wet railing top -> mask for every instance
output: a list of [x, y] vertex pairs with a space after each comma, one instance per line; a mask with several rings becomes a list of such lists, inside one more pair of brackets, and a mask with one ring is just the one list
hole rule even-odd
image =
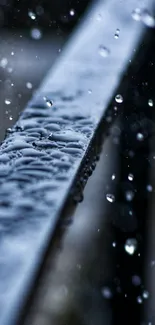
[[[134, 57], [140, 41], [147, 26], [154, 27], [153, 18], [145, 11], [137, 11], [138, 1], [131, 1], [126, 3], [115, 1], [99, 2], [89, 11], [83, 22], [73, 36], [62, 56], [27, 106], [19, 120], [9, 133], [0, 149], [0, 276], [0, 325], [11, 325], [16, 324], [19, 315], [19, 311], [22, 307], [30, 289], [51, 237], [59, 219], [61, 211], [67, 199], [83, 160], [91, 148], [91, 143], [101, 121], [104, 117], [111, 100], [115, 96], [116, 106], [120, 106], [123, 101], [123, 94], [115, 94], [116, 90], [128, 66]], [[152, 1], [147, 1], [147, 9], [151, 9]], [[111, 120], [111, 115], [107, 115], [107, 121]], [[89, 173], [85, 174], [84, 183]]]

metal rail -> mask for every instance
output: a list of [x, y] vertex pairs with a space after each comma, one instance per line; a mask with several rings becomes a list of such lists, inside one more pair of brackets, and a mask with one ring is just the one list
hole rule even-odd
[[[96, 157], [96, 147], [101, 140], [101, 134], [105, 133], [106, 127], [116, 114], [116, 110], [111, 106], [110, 111], [108, 108], [121, 83], [121, 95], [124, 96], [129, 78], [125, 74], [130, 64], [129, 60], [134, 61], [135, 53], [139, 48], [147, 28], [144, 24], [133, 20], [131, 13], [137, 6], [137, 1], [131, 1], [125, 4], [115, 0], [104, 2], [100, 1], [91, 8], [82, 23], [71, 39], [60, 60], [52, 70], [27, 106], [16, 125], [10, 132], [0, 148], [0, 229], [1, 233], [0, 252], [0, 325], [12, 325], [16, 324], [22, 308], [30, 293], [51, 239], [55, 232], [69, 196], [76, 192], [77, 201], [81, 193], [77, 192], [77, 182], [79, 191], [84, 186], [92, 168], [92, 163]], [[120, 37], [118, 41], [114, 37], [116, 28], [120, 28]], [[147, 8], [151, 10], [154, 1], [147, 1]], [[123, 106], [123, 102], [113, 106]]]

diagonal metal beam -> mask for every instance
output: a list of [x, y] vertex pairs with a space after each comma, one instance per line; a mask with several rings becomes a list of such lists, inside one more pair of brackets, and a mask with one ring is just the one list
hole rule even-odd
[[[83, 174], [82, 187], [89, 175], [92, 159], [89, 163], [90, 153], [100, 140], [101, 133], [105, 134], [105, 125], [103, 121], [109, 123], [117, 111], [113, 108], [108, 112], [108, 108], [121, 82], [121, 93], [124, 97], [129, 76], [124, 77], [130, 63], [129, 60], [134, 63], [135, 54], [144, 38], [146, 27], [143, 23], [134, 21], [131, 14], [137, 5], [138, 1], [132, 1], [125, 3], [114, 0], [105, 2], [100, 1], [92, 7], [77, 30], [73, 35], [60, 60], [49, 74], [25, 109], [20, 118], [1, 146], [0, 151], [0, 257], [1, 264], [0, 269], [0, 325], [12, 325], [16, 324], [19, 314], [31, 290], [38, 271], [43, 260], [50, 241], [57, 227], [61, 214], [69, 196], [79, 180], [79, 175]], [[120, 28], [120, 36], [117, 41], [114, 36], [116, 28]], [[149, 0], [146, 7], [152, 11], [153, 1]], [[133, 65], [135, 70], [138, 65]]]

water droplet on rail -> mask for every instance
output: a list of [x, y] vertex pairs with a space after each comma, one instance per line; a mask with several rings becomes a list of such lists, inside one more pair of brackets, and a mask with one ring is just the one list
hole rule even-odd
[[115, 96], [115, 101], [118, 103], [122, 103], [123, 102], [123, 98], [122, 95], [119, 94]]
[[154, 104], [152, 99], [149, 99], [148, 101], [148, 105], [151, 107], [153, 107], [153, 103]]
[[102, 45], [100, 45], [99, 48], [99, 52], [100, 56], [104, 57], [104, 58], [108, 56], [110, 54], [110, 50], [106, 47]]
[[137, 21], [140, 21], [141, 19], [141, 9], [139, 8], [137, 8], [133, 10], [132, 13], [132, 18]]
[[107, 201], [110, 201], [108, 202], [113, 203], [115, 200], [115, 196], [112, 194], [107, 194], [106, 197]]
[[97, 16], [97, 21], [101, 21], [102, 20], [102, 16], [103, 15], [99, 14]]
[[155, 17], [154, 17], [149, 13], [147, 9], [144, 9], [142, 12], [141, 19], [144, 24], [148, 27], [153, 28], [155, 27]]
[[118, 39], [119, 38], [120, 30], [118, 29], [117, 28], [114, 36], [115, 39]]
[[127, 239], [124, 246], [125, 250], [129, 255], [133, 255], [135, 253], [137, 246], [137, 240], [135, 239]]
[[48, 97], [43, 97], [44, 101], [45, 100], [48, 107], [52, 107], [53, 105], [53, 101], [47, 98]]

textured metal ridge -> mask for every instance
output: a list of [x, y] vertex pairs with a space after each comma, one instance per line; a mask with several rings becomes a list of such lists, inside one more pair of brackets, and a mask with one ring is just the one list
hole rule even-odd
[[[52, 235], [60, 215], [61, 210], [67, 198], [81, 164], [90, 146], [93, 137], [120, 82], [129, 62], [133, 57], [145, 30], [142, 23], [134, 21], [131, 16], [132, 10], [136, 8], [138, 1], [120, 2], [114, 0], [103, 3], [99, 2], [89, 11], [83, 22], [75, 33], [60, 60], [49, 74], [22, 114], [19, 120], [4, 141], [0, 148], [0, 325], [11, 325], [16, 324], [20, 310], [26, 298], [48, 244], [49, 239]], [[120, 37], [117, 41], [114, 36], [116, 28], [120, 28]]]

